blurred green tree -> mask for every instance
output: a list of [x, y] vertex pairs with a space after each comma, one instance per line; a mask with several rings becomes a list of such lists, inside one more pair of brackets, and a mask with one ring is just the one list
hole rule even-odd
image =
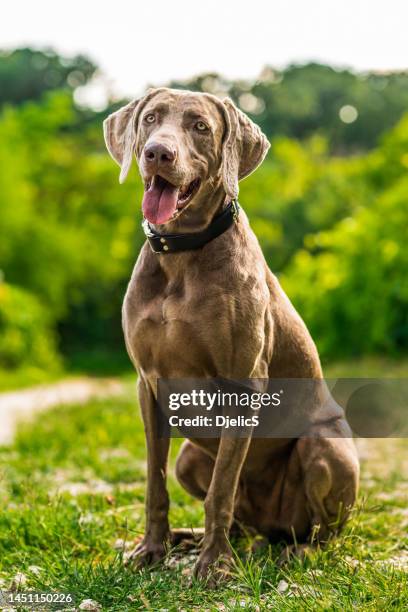
[[103, 139], [100, 126], [90, 126], [79, 134], [65, 128], [75, 122], [75, 111], [69, 94], [56, 92], [46, 96], [40, 104], [31, 102], [17, 108], [7, 108], [0, 117], [0, 222], [0, 267], [7, 282], [23, 287], [37, 297], [51, 313], [54, 325], [59, 327], [66, 344], [82, 343], [89, 346], [93, 343], [102, 342], [108, 346], [121, 341], [120, 314], [122, 296], [142, 236], [136, 241], [137, 206], [136, 201], [138, 191], [134, 177], [119, 190], [117, 169], [103, 149]]
[[327, 356], [345, 356], [384, 352], [395, 355], [408, 349], [408, 251], [406, 247], [408, 222], [408, 114], [384, 140], [382, 146], [367, 157], [362, 168], [367, 184], [371, 186], [371, 194], [362, 199], [352, 215], [348, 216], [329, 229], [306, 237], [304, 248], [298, 251], [283, 275], [283, 284], [309, 325], [323, 354]]
[[64, 58], [51, 49], [45, 50], [35, 50], [28, 48], [21, 48], [11, 51], [0, 51], [0, 108], [6, 103], [19, 104], [28, 100], [38, 100], [47, 91], [58, 89], [66, 89], [71, 91], [80, 85], [84, 85], [89, 81], [96, 71], [97, 67], [89, 58], [80, 55], [70, 58]]
[[54, 371], [60, 368], [61, 363], [56, 346], [56, 336], [49, 313], [33, 295], [22, 289], [0, 282], [0, 368], [11, 370], [23, 366], [27, 366]]

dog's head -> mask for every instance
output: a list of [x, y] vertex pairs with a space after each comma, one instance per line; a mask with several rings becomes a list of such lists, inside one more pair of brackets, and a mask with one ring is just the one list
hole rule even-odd
[[153, 224], [165, 224], [181, 215], [186, 210], [200, 204], [202, 197], [221, 185], [228, 199], [235, 199], [238, 194], [238, 181], [247, 176], [261, 163], [269, 148], [269, 142], [257, 126], [228, 99], [222, 101], [209, 94], [159, 88], [149, 91], [143, 98], [133, 101], [108, 117], [104, 122], [104, 130], [106, 145], [112, 157], [121, 167], [120, 182], [124, 182], [135, 154], [145, 189], [142, 206], [144, 216]]

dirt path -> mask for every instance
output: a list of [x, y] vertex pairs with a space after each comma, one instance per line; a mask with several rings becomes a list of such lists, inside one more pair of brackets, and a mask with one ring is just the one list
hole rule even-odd
[[101, 398], [124, 394], [125, 386], [120, 380], [109, 378], [102, 379], [88, 378], [78, 378], [47, 385], [43, 385], [19, 391], [0, 393], [0, 445], [9, 444], [12, 440], [18, 423], [29, 419], [39, 412], [60, 404], [85, 403], [94, 398]]

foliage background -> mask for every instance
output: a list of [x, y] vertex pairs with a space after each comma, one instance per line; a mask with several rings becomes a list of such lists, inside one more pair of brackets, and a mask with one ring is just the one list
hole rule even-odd
[[[240, 200], [249, 215], [269, 263], [310, 328], [325, 361], [374, 354], [400, 356], [408, 351], [408, 251], [408, 113], [408, 73], [361, 74], [317, 64], [292, 65], [281, 71], [266, 66], [255, 82], [229, 81], [216, 74], [202, 75], [186, 82], [174, 82], [169, 85], [230, 95], [262, 128], [272, 141], [271, 152], [261, 169], [241, 184]], [[126, 101], [112, 103], [101, 113], [78, 107], [74, 101], [74, 90], [87, 84], [98, 69], [87, 57], [63, 58], [51, 51], [18, 50], [0, 53], [0, 367], [8, 372], [25, 366], [37, 372], [84, 366], [118, 368], [127, 362], [123, 347], [120, 319], [121, 302], [131, 270], [144, 238], [140, 226], [141, 185], [135, 167], [125, 185], [118, 185], [118, 169], [105, 151], [101, 127], [102, 118]]]

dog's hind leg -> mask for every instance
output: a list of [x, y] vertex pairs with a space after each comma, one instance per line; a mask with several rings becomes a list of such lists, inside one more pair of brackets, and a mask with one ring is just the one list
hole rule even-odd
[[333, 437], [331, 438], [303, 438], [297, 444], [297, 450], [299, 454], [304, 475], [305, 489], [311, 522], [311, 537], [323, 542], [332, 534], [339, 532], [346, 521], [355, 502], [357, 496], [359, 476], [359, 466], [356, 449], [351, 438]]
[[299, 545], [295, 542], [283, 551], [280, 561], [286, 562], [292, 556], [303, 558], [311, 546], [325, 544], [331, 536], [339, 532], [346, 521], [357, 496], [359, 473], [359, 466], [356, 451], [352, 440], [348, 438], [337, 437], [329, 438], [309, 437], [298, 440], [296, 447], [303, 475], [303, 480], [310, 525], [308, 543]]
[[176, 476], [179, 482], [187, 492], [197, 499], [204, 500], [211, 482], [212, 475], [214, 467], [214, 461], [209, 455], [187, 440], [181, 446], [176, 462], [175, 470]]
[[[204, 500], [211, 482], [211, 479], [214, 467], [214, 460], [197, 446], [186, 440], [182, 445], [176, 461], [175, 471], [178, 481], [189, 494], [198, 499]], [[178, 545], [181, 543], [188, 545], [191, 543], [195, 546], [197, 542], [201, 541], [204, 534], [204, 528], [194, 528], [193, 533], [191, 528], [183, 528], [179, 529], [172, 529], [170, 538], [173, 545]], [[230, 537], [238, 537], [244, 535], [245, 531], [235, 519], [230, 530]]]

